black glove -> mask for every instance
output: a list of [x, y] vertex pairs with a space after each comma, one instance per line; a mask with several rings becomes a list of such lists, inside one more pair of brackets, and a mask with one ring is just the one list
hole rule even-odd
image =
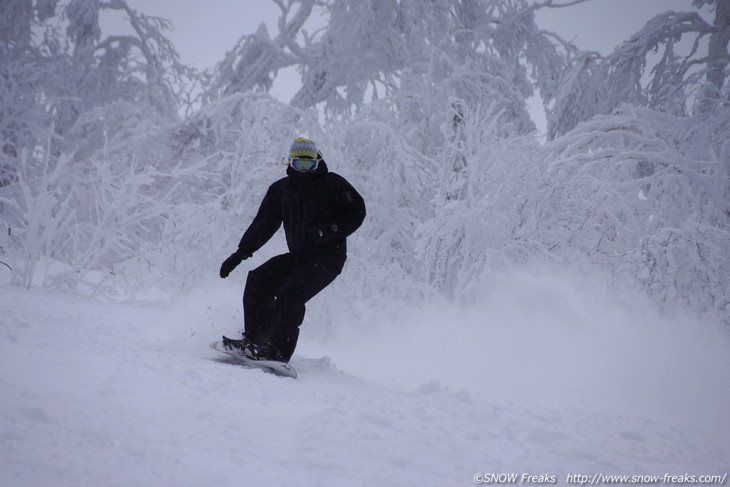
[[243, 253], [240, 250], [230, 255], [221, 265], [220, 272], [220, 277], [225, 278], [244, 260], [252, 256], [249, 254]]

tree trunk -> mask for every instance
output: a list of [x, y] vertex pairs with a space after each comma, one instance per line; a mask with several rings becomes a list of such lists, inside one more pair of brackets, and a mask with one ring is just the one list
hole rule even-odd
[[707, 82], [702, 103], [702, 111], [709, 109], [718, 97], [724, 84], [725, 74], [725, 69], [728, 63], [728, 43], [730, 40], [730, 0], [716, 0], [715, 5], [715, 17], [713, 25], [713, 30], [710, 36], [708, 48], [708, 63]]

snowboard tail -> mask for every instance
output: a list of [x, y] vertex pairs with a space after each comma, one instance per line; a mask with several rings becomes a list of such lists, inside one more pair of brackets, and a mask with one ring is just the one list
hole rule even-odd
[[296, 378], [297, 374], [296, 370], [289, 364], [285, 362], [266, 360], [254, 360], [238, 352], [226, 349], [223, 345], [221, 341], [217, 341], [210, 344], [210, 348], [234, 358], [242, 364], [249, 367], [261, 369], [279, 376], [285, 377]]

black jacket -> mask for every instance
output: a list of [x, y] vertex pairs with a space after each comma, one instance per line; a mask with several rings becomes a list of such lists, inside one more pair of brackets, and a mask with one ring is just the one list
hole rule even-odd
[[283, 222], [289, 251], [296, 254], [346, 254], [346, 237], [353, 233], [362, 223], [366, 214], [364, 199], [343, 177], [328, 171], [325, 161], [320, 161], [316, 170], [310, 173], [302, 173], [287, 167], [287, 176], [277, 181], [270, 186], [253, 221], [239, 242], [239, 252], [245, 255], [251, 255], [263, 246], [275, 233]]

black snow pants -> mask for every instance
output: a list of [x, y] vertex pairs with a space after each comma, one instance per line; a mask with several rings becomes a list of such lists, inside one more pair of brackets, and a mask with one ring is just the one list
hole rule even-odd
[[299, 328], [303, 321], [305, 312], [305, 303], [330, 284], [341, 273], [346, 259], [346, 255], [334, 254], [320, 254], [302, 255], [287, 253], [272, 258], [248, 274], [243, 297], [245, 328], [246, 337], [258, 344], [269, 342], [288, 361], [294, 352], [299, 334]]

